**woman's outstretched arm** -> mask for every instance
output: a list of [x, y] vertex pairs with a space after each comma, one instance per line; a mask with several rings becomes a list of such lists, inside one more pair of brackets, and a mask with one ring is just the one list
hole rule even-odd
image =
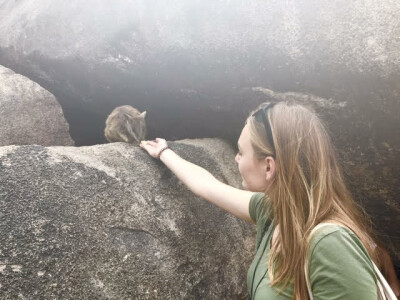
[[[232, 214], [248, 222], [253, 222], [249, 213], [249, 205], [250, 199], [253, 194], [252, 192], [241, 190], [230, 186], [219, 181], [209, 172], [203, 168], [183, 159], [170, 149], [165, 149], [161, 154], [159, 158], [194, 194], [210, 202]], [[156, 141], [148, 141], [140, 143], [140, 147], [144, 149], [154, 158], [158, 158], [160, 151], [168, 145], [165, 140], [157, 138]]]

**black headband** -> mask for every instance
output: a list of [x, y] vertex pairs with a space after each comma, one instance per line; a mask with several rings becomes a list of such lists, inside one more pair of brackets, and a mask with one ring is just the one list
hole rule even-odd
[[253, 117], [258, 121], [263, 123], [266, 131], [268, 141], [272, 147], [275, 154], [275, 148], [271, 127], [267, 116], [269, 108], [270, 110], [276, 103], [277, 102], [272, 102], [262, 107], [252, 114]]

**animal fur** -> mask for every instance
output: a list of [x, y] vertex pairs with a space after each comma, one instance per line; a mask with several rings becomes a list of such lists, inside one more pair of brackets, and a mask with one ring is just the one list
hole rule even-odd
[[128, 105], [123, 105], [115, 108], [107, 118], [106, 123], [105, 131], [105, 135], [106, 139], [110, 142], [123, 142], [130, 143], [135, 145], [139, 145], [140, 141], [144, 140], [146, 136], [147, 132], [145, 119], [146, 111], [140, 113], [137, 109], [133, 107]]

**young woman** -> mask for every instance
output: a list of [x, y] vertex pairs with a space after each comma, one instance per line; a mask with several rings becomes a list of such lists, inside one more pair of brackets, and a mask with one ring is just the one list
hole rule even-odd
[[[246, 191], [234, 188], [219, 181], [207, 171], [200, 167], [182, 159], [169, 148], [165, 140], [158, 138], [154, 141], [141, 142], [141, 146], [154, 158], [158, 158], [185, 184], [197, 195], [211, 202], [241, 219], [257, 224], [257, 252], [249, 269], [247, 282], [250, 299], [308, 299], [307, 282], [309, 278], [314, 299], [377, 299], [377, 285], [372, 260], [379, 265], [379, 257], [376, 245], [373, 239], [370, 225], [362, 211], [354, 202], [344, 182], [331, 141], [322, 122], [313, 111], [299, 104], [288, 102], [280, 102], [275, 104], [263, 104], [249, 116], [238, 141], [239, 151], [235, 158], [242, 178], [242, 185]], [[319, 223], [332, 223], [310, 234]]]

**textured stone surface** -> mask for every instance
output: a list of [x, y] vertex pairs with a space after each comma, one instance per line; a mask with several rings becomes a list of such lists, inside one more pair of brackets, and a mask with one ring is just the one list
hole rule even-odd
[[68, 146], [75, 145], [69, 134], [69, 126], [64, 117], [62, 109], [54, 96], [49, 92], [36, 83], [25, 77], [15, 73], [10, 69], [0, 66], [0, 146], [9, 145], [14, 145], [37, 144], [45, 146], [60, 145]]
[[[254, 252], [254, 228], [231, 216], [189, 192], [165, 166], [150, 157], [140, 148], [121, 143], [78, 148], [70, 147], [12, 146], [0, 147], [0, 299], [246, 299], [245, 279], [247, 268]], [[220, 140], [206, 139], [171, 143], [171, 147], [184, 157], [207, 168], [218, 178], [237, 187], [240, 182], [234, 160], [233, 150]]]
[[36, 81], [54, 94], [61, 103], [71, 127], [71, 134], [78, 145], [103, 142], [104, 121], [107, 115], [117, 105], [130, 104], [142, 111], [148, 110], [149, 136], [164, 136], [170, 139], [218, 136], [236, 139], [248, 108], [247, 103], [250, 99], [241, 97], [243, 88], [263, 87], [276, 91], [289, 91], [305, 93], [352, 103], [361, 115], [378, 115], [380, 119], [389, 116], [398, 120], [400, 111], [400, 25], [400, 2], [396, 0], [363, 0], [345, 1], [315, 0], [233, 1], [217, 0], [191, 1], [179, 0], [167, 1], [120, 1], [91, 0], [37, 1], [31, 0], [13, 1], [1, 0], [0, 5], [0, 63]]
[[213, 136], [226, 138], [235, 144], [247, 113], [261, 102], [273, 97], [297, 97], [303, 101], [316, 101], [329, 127], [338, 150], [351, 189], [357, 200], [364, 205], [373, 218], [391, 252], [399, 255], [400, 138], [400, 0], [336, 0], [273, 0], [269, 1], [219, 0], [189, 1], [182, 0], [162, 1], [119, 1], [91, 0], [83, 2], [76, 0], [11, 1], [1, 0], [0, 5], [0, 63], [33, 79], [54, 94], [60, 102], [71, 127], [71, 133], [78, 145], [102, 142], [104, 123], [107, 115], [115, 106], [129, 104], [146, 111], [150, 138], [158, 136], [170, 139]]

